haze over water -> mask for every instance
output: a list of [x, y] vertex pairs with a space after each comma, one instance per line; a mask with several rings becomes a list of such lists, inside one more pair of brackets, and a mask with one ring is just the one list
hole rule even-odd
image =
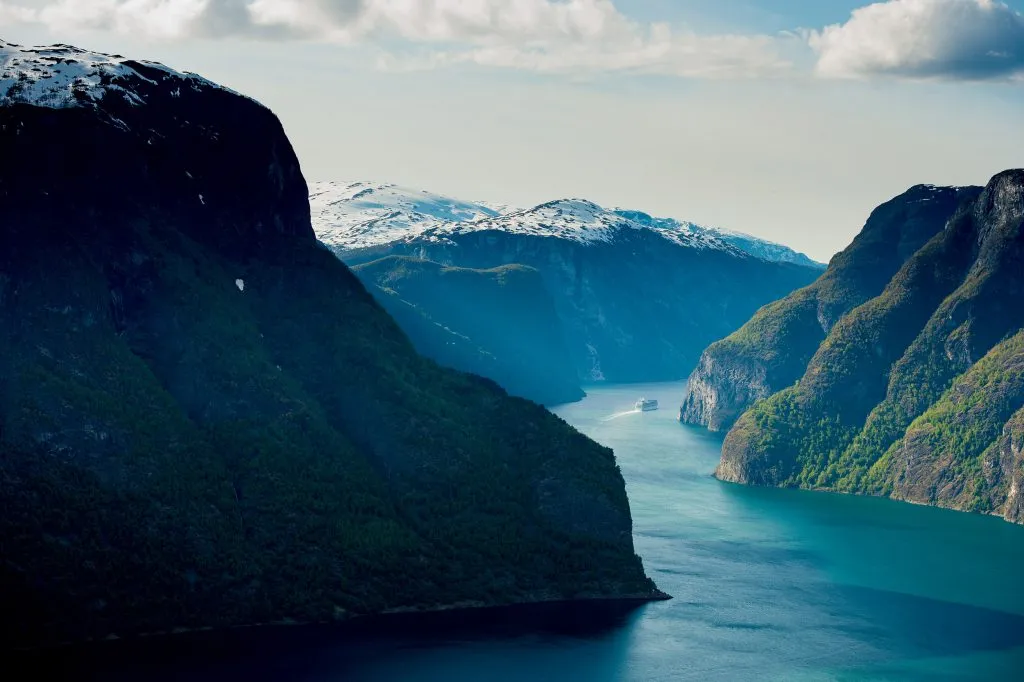
[[[161, 675], [145, 664], [121, 664], [112, 648], [113, 670], [104, 679], [240, 680], [490, 682], [720, 680], [1024, 680], [1024, 529], [995, 519], [875, 499], [728, 485], [711, 478], [722, 443], [717, 436], [675, 422], [675, 407], [683, 391], [680, 383], [638, 386], [592, 388], [583, 402], [554, 409], [567, 421], [616, 452], [630, 495], [637, 550], [656, 583], [676, 599], [645, 606], [630, 615], [597, 619], [511, 615], [500, 623], [452, 628], [434, 623], [421, 631], [383, 627], [383, 633], [352, 640], [338, 634], [264, 631], [261, 643], [192, 657], [187, 663], [160, 662]], [[661, 411], [630, 414], [632, 403], [641, 395], [661, 401]]]

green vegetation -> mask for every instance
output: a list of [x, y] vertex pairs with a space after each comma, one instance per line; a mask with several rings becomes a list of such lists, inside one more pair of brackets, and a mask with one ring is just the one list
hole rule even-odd
[[[0, 216], [0, 592], [6, 610], [0, 626], [4, 646], [269, 622], [326, 620], [391, 610], [581, 598], [659, 597], [633, 550], [629, 506], [615, 456], [536, 404], [510, 397], [491, 381], [441, 367], [420, 355], [350, 271], [313, 239], [299, 168], [274, 118], [251, 102], [217, 91], [216, 102], [188, 111], [186, 135], [166, 121], [180, 104], [117, 111], [132, 130], [160, 129], [163, 135], [137, 138], [90, 112], [0, 108], [0, 153], [26, 162], [0, 172], [1, 192], [27, 198]], [[103, 182], [70, 182], [62, 173]], [[65, 144], [46, 144], [60, 130]]]
[[697, 369], [691, 377], [691, 390], [684, 400], [681, 416], [683, 421], [707, 425], [714, 430], [727, 430], [742, 413], [756, 401], [792, 385], [808, 371], [808, 365], [822, 343], [838, 344], [842, 341], [830, 337], [833, 328], [846, 314], [879, 295], [908, 258], [939, 232], [961, 202], [976, 195], [977, 189], [943, 189], [916, 187], [874, 210], [862, 231], [849, 247], [833, 259], [825, 273], [814, 283], [761, 309], [739, 330], [706, 350]]
[[1024, 321], [1024, 255], [1020, 195], [1024, 173], [1012, 171], [996, 176], [974, 205], [958, 212], [943, 232], [917, 251], [892, 279], [881, 294], [844, 315], [820, 345], [800, 381], [754, 405], [740, 419], [727, 437], [719, 475], [727, 480], [877, 494], [1017, 518], [1009, 483], [1014, 465], [1009, 420], [1024, 404], [1021, 357]]
[[[1009, 481], [1001, 480], [995, 491], [986, 476], [986, 462], [1009, 420], [1024, 404], [1024, 330], [997, 346], [955, 381], [950, 389], [909, 426], [905, 434], [872, 468], [871, 477], [879, 481], [894, 481], [898, 488], [919, 487], [924, 493], [934, 495], [933, 503], [941, 500], [940, 488], [946, 487], [956, 505], [973, 511], [998, 512]], [[908, 467], [921, 468], [925, 466], [931, 471], [923, 481], [907, 481], [904, 474]], [[941, 462], [941, 481], [932, 473], [940, 468], [932, 465]]]

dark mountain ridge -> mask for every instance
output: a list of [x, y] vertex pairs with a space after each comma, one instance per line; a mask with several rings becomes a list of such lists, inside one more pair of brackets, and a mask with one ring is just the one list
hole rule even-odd
[[441, 368], [420, 356], [351, 272], [314, 238], [300, 166], [276, 116], [259, 104], [194, 76], [147, 64], [61, 47], [27, 50], [3, 42], [8, 67], [0, 75], [0, 154], [11, 162], [0, 167], [0, 490], [0, 589], [6, 609], [0, 628], [5, 646], [256, 623], [330, 620], [392, 610], [590, 598], [661, 598], [633, 550], [628, 500], [614, 456], [535, 404], [510, 397], [489, 380]]

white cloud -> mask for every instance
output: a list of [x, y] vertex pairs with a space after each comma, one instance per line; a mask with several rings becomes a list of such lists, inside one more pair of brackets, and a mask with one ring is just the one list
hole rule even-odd
[[818, 53], [817, 71], [824, 77], [860, 77], [886, 75], [916, 78], [941, 78], [966, 80], [1008, 78], [1024, 74], [1024, 17], [1003, 3], [992, 0], [891, 0], [870, 5], [854, 11], [846, 24], [829, 26], [809, 34], [809, 43]]
[[378, 62], [386, 70], [422, 70], [464, 64], [559, 74], [591, 74], [614, 71], [698, 78], [720, 78], [781, 76], [790, 72], [793, 67], [781, 54], [779, 41], [770, 37], [676, 35], [657, 27], [645, 35], [633, 35], [618, 41], [600, 44], [588, 43], [545, 44], [530, 46], [501, 42], [458, 49], [436, 50], [403, 55], [387, 54]]
[[190, 27], [205, 11], [209, 0], [60, 0], [46, 4], [36, 12], [34, 19], [57, 31], [67, 31], [80, 28], [95, 29], [107, 29], [127, 34], [138, 34], [160, 38], [177, 38], [183, 36]]
[[548, 72], [593, 72], [626, 71], [702, 77], [739, 77], [784, 74], [790, 67], [781, 50], [787, 40], [768, 36], [697, 35], [661, 24], [641, 24], [622, 14], [610, 0], [0, 0], [0, 19], [38, 22], [59, 33], [84, 28], [166, 39], [236, 35], [324, 41], [348, 44], [368, 42], [401, 46], [383, 60], [390, 67], [422, 68], [453, 64], [471, 64]]

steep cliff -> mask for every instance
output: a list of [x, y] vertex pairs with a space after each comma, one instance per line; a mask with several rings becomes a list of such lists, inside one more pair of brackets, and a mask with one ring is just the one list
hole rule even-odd
[[0, 42], [0, 155], [7, 161], [0, 169], [0, 583], [2, 642], [16, 645], [250, 623], [323, 620], [395, 609], [593, 597], [658, 597], [633, 550], [628, 502], [614, 456], [535, 404], [509, 397], [490, 381], [440, 367], [422, 357], [348, 269], [317, 241], [311, 227], [305, 180], [276, 116], [257, 103], [197, 77], [155, 65], [58, 46], [31, 50]]
[[847, 313], [829, 332], [797, 383], [758, 403], [745, 412], [727, 436], [718, 475], [725, 480], [771, 485], [789, 485], [876, 494], [961, 509], [994, 513], [1019, 520], [1019, 449], [1015, 440], [1020, 425], [1013, 418], [1024, 406], [1024, 362], [1021, 354], [1024, 319], [1024, 170], [999, 173], [974, 199], [961, 205], [942, 231], [910, 257], [879, 295]]
[[570, 359], [553, 304], [540, 275], [535, 269], [515, 265], [485, 270], [447, 267], [431, 262], [402, 257], [389, 257], [354, 268], [354, 272], [383, 306], [396, 320], [420, 352], [444, 365], [492, 379], [512, 394], [550, 405], [572, 402], [584, 397]]
[[706, 426], [715, 431], [727, 431], [744, 411], [757, 401], [791, 385], [804, 373], [811, 358], [839, 319], [853, 309], [879, 294], [905, 261], [941, 230], [960, 204], [975, 197], [981, 188], [942, 188], [930, 186], [916, 186], [876, 209], [852, 244], [834, 258], [823, 275], [810, 285], [760, 309], [743, 327], [705, 350], [690, 377], [680, 411], [680, 421]]

